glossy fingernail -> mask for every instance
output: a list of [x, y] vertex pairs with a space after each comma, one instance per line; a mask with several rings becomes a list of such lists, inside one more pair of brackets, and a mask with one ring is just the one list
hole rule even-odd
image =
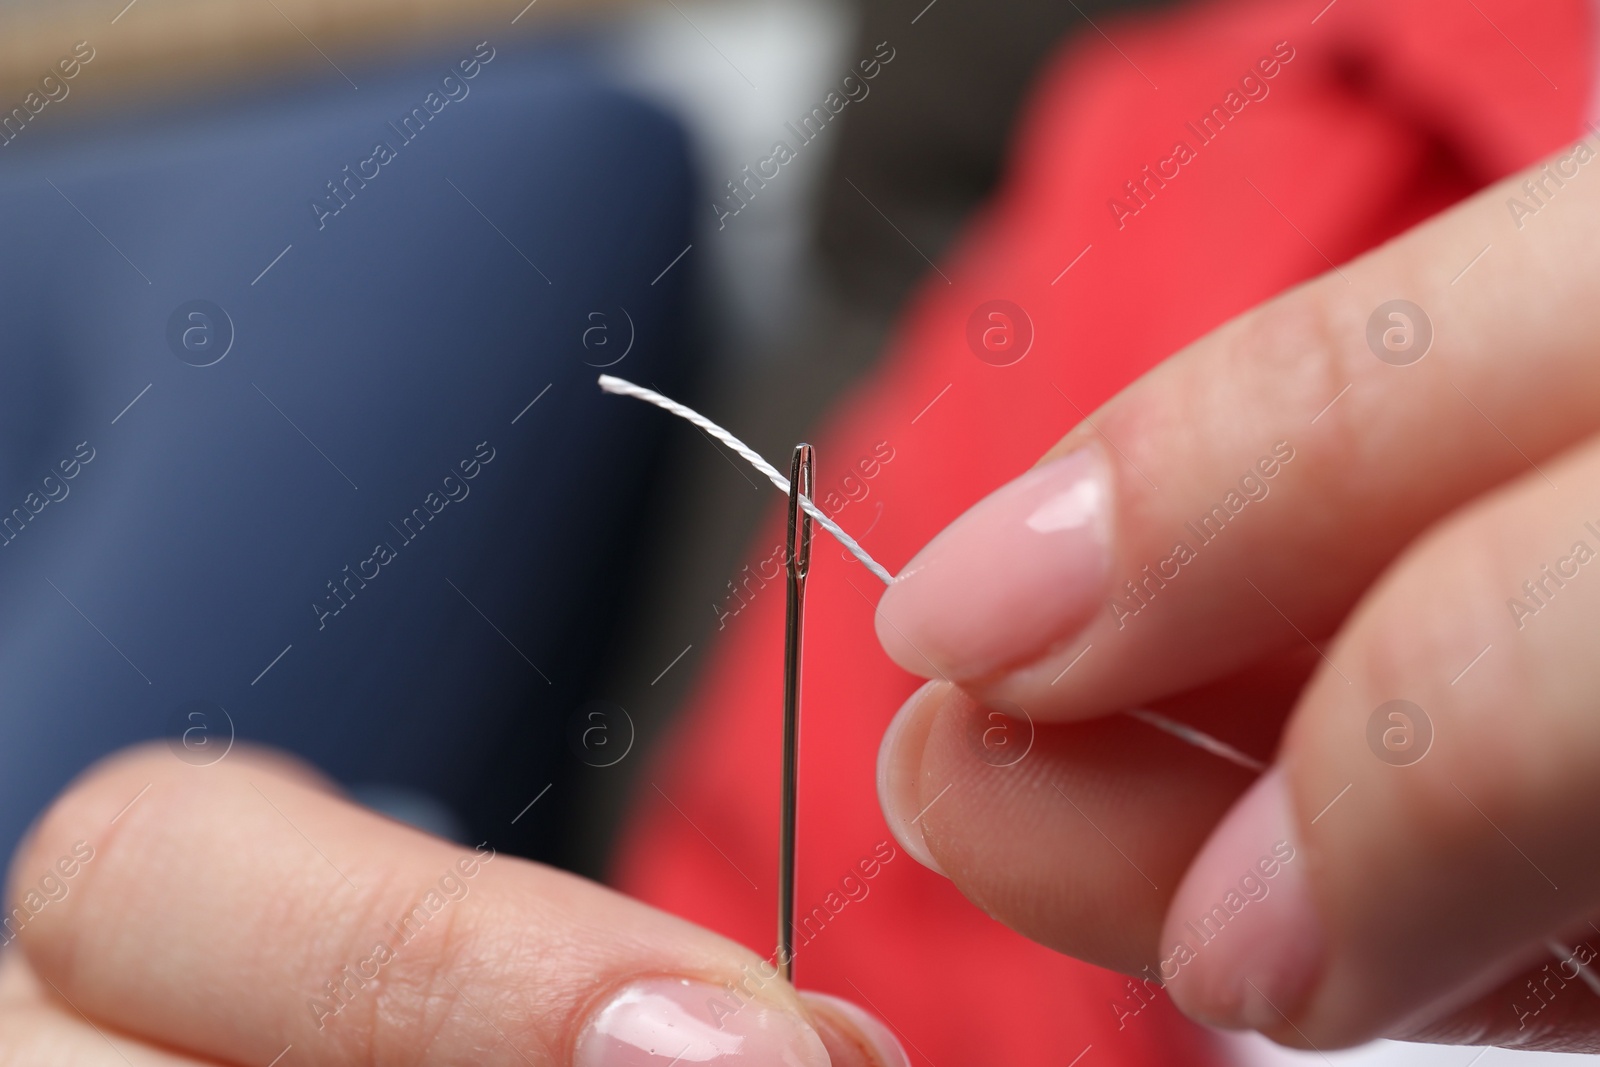
[[902, 1046], [891, 1030], [874, 1016], [848, 1001], [821, 993], [803, 992], [799, 995], [811, 1010], [818, 1031], [831, 1059], [831, 1067], [910, 1067], [910, 1061]]
[[700, 981], [663, 976], [638, 980], [622, 988], [594, 1014], [577, 1041], [573, 1056], [574, 1067], [667, 1067], [672, 1064], [721, 1067], [830, 1067], [829, 1055], [817, 1032], [796, 1014], [754, 1000], [731, 1005], [726, 990]]
[[1163, 932], [1160, 971], [1176, 1004], [1192, 1017], [1216, 1026], [1272, 1031], [1286, 1026], [1305, 1003], [1322, 968], [1326, 941], [1310, 892], [1309, 873], [1282, 772], [1275, 767], [1259, 779], [1221, 822], [1190, 867], [1171, 905]]
[[924, 813], [920, 787], [922, 758], [932, 724], [934, 707], [951, 689], [948, 683], [930, 681], [909, 698], [891, 721], [880, 746], [877, 767], [877, 784], [881, 808], [890, 831], [908, 855], [924, 866], [941, 875], [945, 873], [934, 859], [925, 840], [921, 820]]
[[1025, 664], [1079, 630], [1099, 607], [1109, 571], [1111, 497], [1109, 472], [1099, 448], [1090, 445], [1034, 468], [977, 503], [938, 535], [901, 571], [880, 600], [876, 623], [879, 640], [892, 659], [913, 673], [962, 681], [990, 675], [1001, 668]]

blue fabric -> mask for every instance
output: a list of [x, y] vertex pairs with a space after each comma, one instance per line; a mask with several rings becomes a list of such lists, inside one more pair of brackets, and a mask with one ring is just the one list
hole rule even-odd
[[[418, 60], [317, 85], [120, 115], [86, 129], [47, 109], [0, 156], [0, 516], [11, 517], [0, 539], [0, 849], [8, 850], [47, 800], [92, 759], [137, 740], [191, 731], [190, 763], [236, 734], [295, 750], [343, 780], [401, 785], [444, 800], [478, 833], [501, 829], [570, 756], [564, 739], [570, 713], [589, 693], [664, 421], [644, 407], [598, 393], [595, 366], [627, 354], [613, 371], [674, 390], [690, 371], [683, 310], [693, 254], [656, 280], [688, 243], [692, 182], [683, 132], [671, 119], [607, 83], [575, 45], [497, 51], [467, 80], [456, 64], [485, 51], [469, 40]], [[199, 299], [224, 310], [195, 320], [183, 310]], [[393, 158], [365, 164], [384, 141]]]

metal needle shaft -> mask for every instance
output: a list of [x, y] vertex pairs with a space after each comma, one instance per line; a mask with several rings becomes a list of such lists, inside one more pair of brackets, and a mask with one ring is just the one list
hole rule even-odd
[[793, 981], [796, 834], [799, 724], [804, 600], [814, 522], [801, 503], [812, 495], [814, 483], [814, 453], [809, 443], [796, 445], [791, 466], [787, 535], [787, 590], [785, 632], [783, 746], [779, 873], [779, 904], [777, 962], [784, 980]]

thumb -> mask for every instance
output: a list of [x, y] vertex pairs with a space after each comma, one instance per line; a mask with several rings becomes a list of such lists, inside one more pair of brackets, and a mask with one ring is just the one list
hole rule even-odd
[[35, 973], [94, 1024], [195, 1056], [229, 1062], [267, 1063], [291, 1044], [295, 1062], [310, 1067], [356, 1062], [473, 1063], [549, 1067], [901, 1067], [897, 1049], [844, 1008], [808, 1009], [770, 963], [721, 937], [561, 871], [437, 840], [358, 808], [245, 750], [214, 766], [192, 767], [155, 746], [117, 756], [76, 783], [43, 817], [13, 867], [3, 938], [17, 940]]

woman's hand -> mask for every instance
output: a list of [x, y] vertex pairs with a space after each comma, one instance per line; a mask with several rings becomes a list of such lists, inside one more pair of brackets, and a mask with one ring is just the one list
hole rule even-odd
[[666, 1067], [670, 1064], [902, 1067], [906, 1061], [883, 1026], [833, 998], [797, 997], [766, 962], [732, 943], [576, 877], [505, 856], [439, 841], [351, 805], [298, 765], [264, 752], [239, 752], [211, 767], [194, 767], [153, 746], [123, 754], [94, 769], [49, 809], [13, 862], [2, 940], [15, 943], [0, 959], [0, 1067], [46, 1063], [146, 1067], [192, 1064], [304, 1065], [473, 1063], [528, 1067]]
[[[880, 601], [878, 635], [899, 664], [934, 681], [907, 702], [885, 739], [879, 774], [883, 807], [903, 844], [997, 918], [1045, 944], [1145, 979], [1126, 1011], [1163, 985], [1196, 1018], [1325, 1049], [1382, 1035], [1596, 1051], [1600, 1046], [1600, 500], [1600, 167], [1587, 144], [1477, 196], [1389, 245], [1230, 322], [1145, 376], [1073, 431], [1036, 467], [974, 506], [915, 557]], [[1116, 712], [1139, 707], [1190, 723], [1267, 762], [1257, 774]], [[1033, 724], [1007, 724], [974, 701]]]

